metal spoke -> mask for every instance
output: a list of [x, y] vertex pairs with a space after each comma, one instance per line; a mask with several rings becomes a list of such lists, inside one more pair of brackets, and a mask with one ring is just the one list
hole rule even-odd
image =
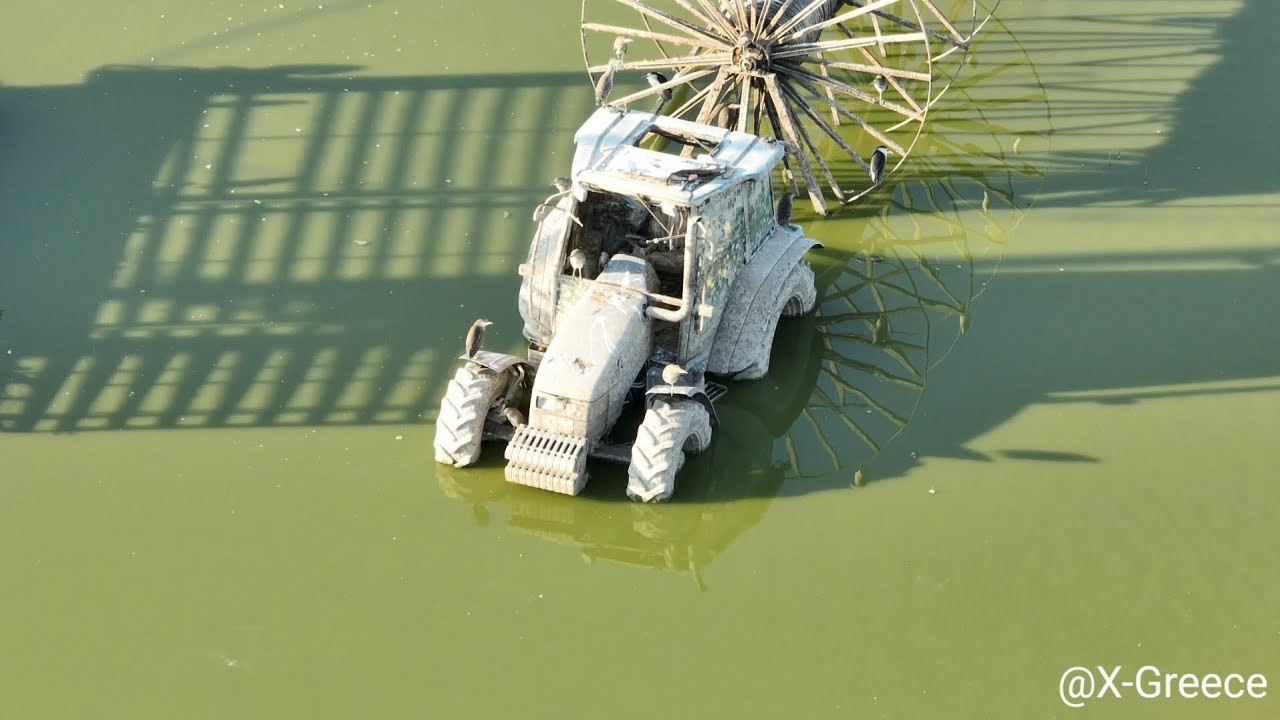
[[673, 117], [679, 118], [683, 116], [695, 107], [711, 90], [711, 85], [708, 85], [697, 92], [682, 105], [670, 114]]
[[[877, 44], [877, 38], [851, 38], [853, 39], [825, 41], [790, 45], [784, 49], [772, 53], [772, 58], [776, 60], [838, 50], [860, 47]], [[900, 43], [917, 42], [925, 39], [924, 33], [902, 33], [882, 36], [880, 40], [885, 43]]]
[[898, 2], [900, 0], [875, 0], [875, 1], [820, 22], [809, 26], [790, 35], [787, 40], [798, 39], [808, 33], [847, 21], [885, 6]]
[[655, 86], [647, 87], [610, 103], [614, 105], [624, 105], [682, 84], [691, 84], [693, 80], [699, 79], [717, 71], [713, 69], [702, 69], [686, 75], [677, 74], [673, 79]]
[[780, 18], [784, 16], [786, 12], [797, 0], [786, 0], [786, 2], [779, 6], [775, 12], [771, 15], [763, 26], [760, 35], [763, 36], [767, 33], [772, 33], [773, 29]]
[[748, 75], [743, 75], [741, 81], [741, 90], [739, 104], [739, 108], [736, 128], [738, 132], [746, 132], [749, 118], [750, 97], [752, 86], [752, 78]]
[[804, 177], [810, 199], [821, 214], [826, 214], [826, 204], [806, 153], [805, 146], [794, 118], [778, 86], [778, 81], [775, 75], [770, 74], [764, 77], [765, 84], [771, 100], [772, 113], [771, 120], [780, 120], [783, 133], [796, 149], [795, 156]]
[[[726, 18], [712, 4], [710, 0], [697, 0], [698, 4], [711, 19], [714, 25], [722, 30], [726, 38], [732, 41], [737, 35], [736, 31]], [[681, 0], [677, 0], [683, 7], [685, 3]]]
[[[959, 48], [969, 49], [969, 42], [958, 42], [948, 35], [926, 28], [921, 24], [917, 24], [899, 16], [883, 11], [873, 11], [876, 16], [897, 24], [908, 29], [925, 32], [931, 37]], [[864, 4], [848, 0], [844, 0], [847, 4], [861, 8]]]
[[715, 49], [726, 49], [722, 43], [714, 45], [699, 39], [682, 37], [632, 28], [589, 22], [583, 22], [582, 29], [589, 31], [609, 33], [625, 37], [637, 37], [698, 48]]
[[696, 121], [700, 123], [706, 123], [711, 117], [719, 101], [722, 90], [724, 86], [729, 80], [733, 73], [730, 67], [726, 66], [721, 68], [713, 82], [709, 87], [709, 92], [699, 113]]
[[764, 28], [769, 12], [769, 7], [767, 3], [753, 3], [752, 7], [753, 17], [753, 23], [751, 29], [754, 36], [759, 38], [763, 33]]
[[959, 43], [968, 43], [968, 38], [963, 37], [949, 20], [934, 4], [931, 0], [920, 0], [935, 16], [939, 21], [952, 35]]
[[716, 22], [712, 17], [708, 17], [703, 11], [696, 8], [687, 0], [676, 0], [674, 1], [699, 21], [709, 28], [718, 28], [723, 31], [728, 32], [729, 28], [722, 24]]
[[795, 89], [791, 87], [790, 82], [782, 81], [781, 86], [786, 93], [802, 108], [821, 130], [840, 146], [845, 152], [857, 162], [864, 171], [869, 171], [869, 166], [856, 150], [852, 147], [836, 129], [823, 120], [820, 113], [805, 101]]
[[722, 47], [727, 47], [725, 38], [719, 37], [707, 30], [696, 26], [662, 11], [651, 7], [637, 0], [615, 0], [621, 3], [670, 26], [684, 31], [692, 36], [702, 36]]
[[[849, 111], [837, 103], [832, 106], [836, 107], [842, 116], [859, 126], [895, 153], [901, 156], [905, 154], [905, 148], [874, 127], [857, 115]], [[813, 96], [826, 102], [826, 99], [816, 87], [802, 78], [797, 78], [796, 82]]]
[[[789, 105], [785, 110], [791, 118], [803, 142], [819, 166], [838, 200], [844, 203], [845, 197], [843, 192], [817, 146], [802, 122], [792, 114]], [[810, 117], [817, 115], [816, 111], [805, 101], [793, 93], [789, 96], [800, 105]], [[785, 92], [779, 94], [785, 101], [786, 80], [777, 81], [776, 85]]]
[[825, 77], [802, 67], [778, 64], [777, 68], [781, 73], [797, 77], [803, 77], [822, 86], [831, 88], [865, 101], [870, 104], [880, 106], [898, 113], [913, 120], [919, 121], [923, 119], [920, 114], [904, 106], [891, 102], [879, 100], [873, 95], [839, 81]]
[[[885, 72], [888, 69], [880, 66], [881, 70], [878, 74], [908, 103], [917, 114], [923, 112], [923, 109], [917, 101], [911, 96], [894, 76]], [[873, 54], [866, 48], [859, 48], [859, 51], [869, 62], [878, 64], [878, 62]], [[927, 82], [931, 82], [931, 77], [925, 74], [923, 79]]]
[[827, 67], [872, 75], [882, 75], [887, 78], [903, 78], [927, 82], [931, 80], [931, 76], [926, 73], [914, 71], [897, 69], [892, 67], [872, 64], [863, 64], [829, 60], [817, 57], [803, 59], [805, 63], [812, 63], [822, 65]]
[[[705, 53], [669, 58], [625, 62], [618, 65], [617, 70], [678, 68], [717, 65], [723, 66], [729, 58], [727, 53]], [[589, 66], [591, 73], [600, 72], [608, 68], [609, 64]]]
[[779, 28], [770, 33], [766, 39], [769, 41], [774, 41], [781, 37], [809, 18], [818, 8], [824, 4], [828, 0], [813, 0], [812, 2]]
[[729, 4], [734, 15], [737, 21], [737, 27], [740, 29], [746, 29], [748, 26], [748, 20], [745, 7], [742, 0], [729, 0]]
[[[877, 74], [884, 76], [886, 80], [912, 107], [917, 113], [923, 112], [923, 108], [901, 85], [895, 78], [900, 76], [932, 83], [932, 76], [925, 73], [912, 73], [908, 75], [903, 71], [899, 71], [884, 66], [865, 48], [859, 48], [859, 51], [868, 62], [878, 69]], [[845, 25], [841, 24], [836, 27], [849, 38], [855, 37], [854, 32]], [[925, 42], [925, 51], [929, 54], [929, 45]]]
[[[828, 86], [825, 90], [829, 102], [833, 105], [835, 104], [835, 98], [834, 91]], [[833, 121], [836, 125], [840, 125], [840, 117], [834, 108], [831, 108], [831, 112]], [[820, 67], [821, 74], [825, 77], [830, 78], [828, 66], [822, 64]]]
[[881, 57], [887, 56], [886, 46], [883, 42], [881, 37], [883, 33], [880, 23], [879, 16], [873, 13], [870, 18], [874, 34], [877, 39], [877, 44]]

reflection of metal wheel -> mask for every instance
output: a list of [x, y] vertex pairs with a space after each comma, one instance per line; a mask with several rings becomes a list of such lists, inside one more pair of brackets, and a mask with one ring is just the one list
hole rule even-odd
[[[973, 36], [986, 20], [978, 21], [976, 4], [952, 2], [950, 18], [933, 0], [876, 0], [864, 3], [832, 0], [583, 0], [582, 33], [584, 56], [600, 104], [630, 106], [776, 138], [788, 146], [787, 176], [796, 190], [796, 171], [817, 212], [826, 213], [823, 183], [843, 202], [868, 193], [884, 177], [872, 150], [886, 148], [900, 165], [915, 144], [933, 102], [942, 95], [946, 74], [938, 70], [939, 61], [957, 50], [967, 51]], [[828, 139], [841, 156], [860, 165], [862, 180], [843, 188], [825, 154]], [[637, 76], [647, 72], [643, 89], [612, 91], [629, 70]], [[967, 33], [958, 29], [963, 12], [968, 12]], [[840, 127], [846, 123], [858, 129], [849, 134]]]
[[504, 376], [471, 362], [459, 369], [449, 384], [441, 404], [440, 412], [436, 422], [435, 449], [436, 461], [460, 467], [474, 463], [480, 453], [485, 421], [489, 411], [505, 388]]
[[627, 495], [633, 499], [648, 502], [658, 502], [668, 500], [674, 490], [676, 476], [683, 465], [686, 453], [696, 454], [703, 451], [710, 442], [711, 430], [709, 414], [702, 405], [689, 400], [660, 398], [655, 400], [647, 411], [640, 427], [632, 451], [632, 460], [628, 470]]

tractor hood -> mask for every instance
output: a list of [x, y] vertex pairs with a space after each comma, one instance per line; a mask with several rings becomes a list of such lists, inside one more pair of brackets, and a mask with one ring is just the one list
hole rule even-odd
[[586, 438], [594, 442], [602, 437], [619, 415], [628, 389], [643, 367], [652, 347], [650, 322], [645, 315], [647, 300], [644, 293], [653, 286], [652, 269], [643, 260], [621, 254], [613, 259], [591, 287], [557, 323], [557, 331], [540, 364], [535, 380], [529, 418], [529, 426], [569, 436]]

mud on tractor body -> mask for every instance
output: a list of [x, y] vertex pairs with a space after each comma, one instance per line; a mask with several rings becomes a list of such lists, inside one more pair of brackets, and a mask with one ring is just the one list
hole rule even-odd
[[[782, 144], [753, 135], [649, 113], [602, 108], [579, 129], [569, 187], [546, 201], [534, 216], [539, 225], [521, 274], [519, 307], [530, 348], [525, 358], [480, 350], [464, 358], [442, 401], [435, 438], [436, 460], [461, 467], [477, 461], [482, 440], [506, 440], [507, 480], [566, 494], [578, 494], [588, 481], [587, 458], [629, 464], [627, 495], [643, 502], [669, 499], [686, 454], [705, 450], [717, 423], [714, 401], [727, 390], [711, 378], [756, 379], [767, 373], [774, 334], [780, 317], [811, 312], [816, 301], [813, 274], [803, 255], [817, 244], [780, 212], [771, 179], [785, 152]], [[643, 417], [633, 437], [619, 420], [627, 407], [643, 408]]]

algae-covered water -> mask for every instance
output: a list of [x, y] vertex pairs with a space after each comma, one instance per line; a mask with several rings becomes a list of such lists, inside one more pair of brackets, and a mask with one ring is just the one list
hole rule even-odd
[[[504, 483], [499, 448], [465, 471], [433, 463], [431, 422], [471, 319], [489, 317], [491, 348], [521, 348], [515, 277], [533, 228], [529, 213], [569, 165], [573, 131], [593, 107], [578, 44], [576, 0], [538, 2], [67, 2], [6, 7], [0, 33], [0, 697], [3, 718], [392, 718], [411, 717], [1272, 718], [1280, 715], [1280, 322], [1280, 194], [1272, 71], [1279, 20], [1266, 1], [1006, 0], [973, 60], [892, 186], [828, 218], [798, 217], [827, 247], [815, 255], [820, 310], [783, 328], [768, 378], [726, 395], [712, 449], [687, 465], [673, 504], [643, 507], [624, 500], [622, 472], [600, 467], [586, 495], [570, 499]], [[1131, 688], [1072, 710], [1058, 696], [1063, 670], [1100, 665], [1178, 673], [1265, 674], [1271, 686], [1265, 699], [1142, 699]]]

